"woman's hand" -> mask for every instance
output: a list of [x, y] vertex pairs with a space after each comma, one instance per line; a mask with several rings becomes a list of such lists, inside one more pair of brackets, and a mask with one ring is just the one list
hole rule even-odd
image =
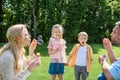
[[34, 59], [36, 60], [32, 61], [28, 67], [28, 70], [31, 71], [32, 70], [40, 65], [40, 59]]
[[37, 40], [35, 39], [33, 39], [29, 47], [29, 55], [33, 55], [34, 53], [35, 48], [36, 49], [37, 44]]

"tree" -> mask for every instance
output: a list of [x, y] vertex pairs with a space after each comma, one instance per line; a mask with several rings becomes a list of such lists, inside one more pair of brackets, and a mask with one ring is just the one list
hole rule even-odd
[[0, 0], [0, 25], [3, 20], [2, 16], [3, 12], [2, 11], [2, 0]]
[[[103, 38], [106, 37], [110, 38], [109, 37], [109, 33], [110, 33], [115, 22], [119, 20], [120, 16], [119, 15], [120, 11], [119, 6], [120, 8], [120, 2], [116, 0], [73, 0], [1, 0], [2, 9], [1, 7], [0, 7], [2, 14], [0, 12], [0, 16], [1, 26], [2, 26], [0, 30], [5, 30], [3, 31], [1, 31], [4, 36], [5, 33], [5, 31], [8, 27], [14, 24], [21, 23], [23, 23], [29, 25], [29, 27], [28, 29], [32, 36], [32, 38], [37, 38], [38, 35], [43, 35], [43, 37], [44, 41], [48, 41], [48, 40], [51, 35], [51, 27], [55, 24], [60, 24], [63, 26], [64, 30], [64, 37], [67, 42], [72, 42], [70, 43], [77, 42], [77, 35], [80, 31], [84, 31], [88, 33], [89, 37], [88, 43], [101, 43]], [[1, 35], [0, 38], [2, 38], [6, 42], [5, 37]]]

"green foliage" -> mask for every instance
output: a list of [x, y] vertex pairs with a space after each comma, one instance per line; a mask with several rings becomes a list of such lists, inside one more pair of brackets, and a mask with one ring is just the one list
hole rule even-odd
[[70, 43], [77, 42], [77, 34], [81, 31], [85, 31], [88, 33], [89, 37], [88, 43], [101, 43], [101, 41], [104, 37], [108, 37], [109, 39], [109, 35], [111, 31], [114, 26], [115, 22], [119, 20], [120, 18], [119, 14], [120, 12], [120, 2], [116, 0], [73, 0], [1, 0], [2, 3], [0, 3], [2, 6], [0, 17], [1, 34], [0, 38], [4, 39], [0, 41], [4, 42], [5, 41], [6, 41], [5, 35], [5, 30], [6, 32], [7, 28], [14, 24], [22, 23], [30, 26], [29, 29], [30, 34], [31, 32], [32, 38], [36, 38], [39, 34], [43, 35], [44, 40], [45, 42], [48, 41], [48, 40], [51, 35], [51, 27], [55, 24], [61, 24], [64, 28], [64, 37], [67, 42], [72, 42]]
[[2, 16], [2, 0], [0, 0], [0, 21], [1, 23], [3, 19]]

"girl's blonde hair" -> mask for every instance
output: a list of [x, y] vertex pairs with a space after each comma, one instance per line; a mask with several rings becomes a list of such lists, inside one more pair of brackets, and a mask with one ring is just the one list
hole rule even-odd
[[[0, 50], [0, 55], [2, 55], [4, 51], [9, 50], [10, 50], [13, 55], [14, 55], [15, 61], [15, 76], [20, 70], [20, 68], [18, 64], [19, 55], [18, 50], [19, 52], [18, 44], [16, 40], [17, 37], [22, 37], [23, 33], [23, 28], [26, 28], [26, 25], [20, 24], [16, 24], [18, 25], [14, 25], [10, 27], [7, 31], [6, 36], [8, 40], [8, 43], [3, 46]], [[21, 52], [25, 52], [25, 51], [24, 47]]]
[[80, 32], [79, 34], [78, 32], [78, 37], [80, 37], [80, 35], [85, 35], [87, 38], [88, 40], [88, 34], [85, 32]]
[[53, 25], [51, 32], [53, 33], [51, 33], [52, 35], [52, 38], [54, 33], [53, 32], [55, 28], [60, 30], [61, 34], [61, 38], [60, 36], [61, 40], [63, 37], [63, 27], [61, 25], [57, 24]]

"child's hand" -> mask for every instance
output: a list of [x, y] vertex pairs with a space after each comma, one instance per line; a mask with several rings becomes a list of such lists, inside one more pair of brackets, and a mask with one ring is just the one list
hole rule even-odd
[[58, 51], [62, 49], [59, 47], [55, 50]]
[[70, 65], [69, 64], [68, 60], [63, 64], [66, 66]]
[[29, 49], [29, 53], [31, 56], [36, 48], [37, 44], [37, 40], [35, 39], [34, 38], [30, 45]]
[[66, 66], [70, 65], [68, 63], [64, 63], [65, 67]]
[[55, 48], [56, 52], [57, 51], [61, 50], [61, 45], [59, 44], [57, 44]]

